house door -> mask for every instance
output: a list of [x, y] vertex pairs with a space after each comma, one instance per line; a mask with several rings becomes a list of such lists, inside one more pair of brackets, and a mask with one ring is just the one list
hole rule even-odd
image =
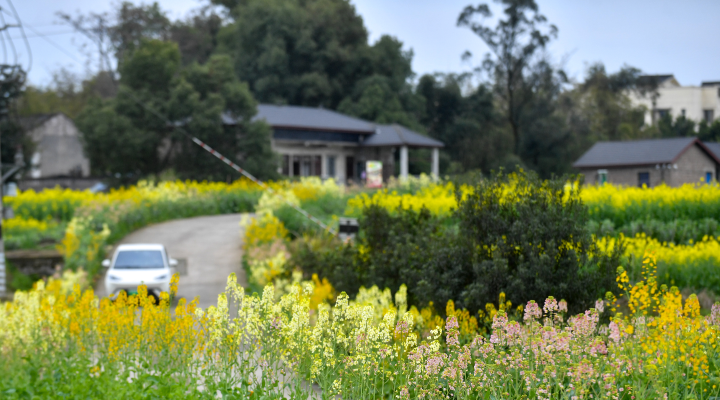
[[642, 188], [644, 185], [649, 188], [650, 186], [649, 172], [642, 172], [638, 173], [638, 186]]
[[355, 176], [354, 167], [354, 157], [352, 156], [347, 156], [345, 166], [346, 164], [346, 181], [348, 181], [353, 180]]

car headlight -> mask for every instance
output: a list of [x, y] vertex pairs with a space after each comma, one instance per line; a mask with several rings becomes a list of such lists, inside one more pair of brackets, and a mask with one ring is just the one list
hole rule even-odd
[[112, 281], [120, 281], [121, 279], [121, 278], [114, 275], [108, 275], [108, 279]]
[[164, 275], [161, 275], [155, 278], [155, 280], [163, 280], [168, 278], [168, 275], [166, 274], [162, 274]]

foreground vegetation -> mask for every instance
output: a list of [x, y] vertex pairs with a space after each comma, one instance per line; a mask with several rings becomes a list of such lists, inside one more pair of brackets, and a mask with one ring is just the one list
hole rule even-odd
[[497, 399], [501, 398], [590, 399], [697, 399], [720, 395], [720, 304], [715, 304], [710, 315], [703, 318], [695, 295], [683, 300], [677, 289], [657, 285], [652, 257], [645, 259], [646, 279], [630, 286], [625, 270], [619, 269], [618, 280], [625, 306], [611, 295], [580, 314], [568, 313], [568, 302], [550, 297], [540, 304], [532, 301], [513, 312], [503, 305], [494, 313], [490, 335], [469, 329], [461, 313], [449, 308], [445, 322], [431, 329], [425, 316], [408, 306], [404, 286], [392, 298], [389, 292], [367, 291], [353, 301], [343, 292], [332, 307], [324, 302], [312, 309], [313, 285], [294, 285], [276, 302], [272, 285], [265, 287], [262, 295], [249, 295], [229, 276], [226, 292], [219, 295], [217, 305], [204, 310], [182, 300], [174, 308], [169, 305], [178, 283], [175, 276], [171, 293], [163, 293], [159, 305], [154, 305], [142, 286], [138, 295], [111, 300], [96, 298], [90, 289], [82, 294], [71, 273], [62, 280], [39, 281], [31, 291], [16, 293], [15, 300], [0, 307], [0, 350], [4, 361], [0, 367], [0, 391], [6, 399], [35, 398], [179, 397], [183, 398], [290, 399], [333, 398], [337, 394], [349, 399], [424, 398]]
[[[144, 184], [103, 194], [66, 191], [27, 192], [9, 200], [17, 214], [10, 236], [34, 232], [39, 237], [62, 228], [60, 247], [68, 264], [64, 275], [39, 282], [0, 307], [0, 351], [4, 362], [0, 369], [2, 398], [159, 397], [271, 399], [278, 398], [460, 398], [477, 399], [526, 398], [700, 399], [720, 395], [720, 358], [717, 347], [720, 332], [720, 308], [706, 292], [694, 296], [691, 288], [713, 290], [717, 284], [717, 237], [666, 242], [646, 230], [627, 238], [622, 230], [593, 231], [593, 226], [626, 226], [631, 215], [669, 223], [681, 219], [689, 221], [716, 220], [713, 211], [701, 212], [719, 199], [717, 186], [645, 189], [581, 188], [558, 181], [541, 181], [529, 174], [491, 177], [472, 187], [421, 179], [393, 183], [387, 191], [363, 192], [314, 179], [273, 183], [276, 195], [261, 192], [244, 180], [231, 184], [176, 182]], [[144, 225], [176, 217], [255, 210], [257, 218], [243, 220], [249, 291], [238, 286], [233, 275], [215, 307], [199, 310], [196, 301], [172, 300], [178, 283], [154, 305], [141, 287], [138, 295], [111, 301], [82, 290], [91, 280], [107, 244]], [[355, 242], [341, 243], [297, 215], [287, 203], [300, 205], [332, 226], [340, 215], [358, 216], [362, 229]], [[542, 270], [540, 281], [524, 271]], [[673, 196], [673, 203], [663, 203], [665, 196]]]

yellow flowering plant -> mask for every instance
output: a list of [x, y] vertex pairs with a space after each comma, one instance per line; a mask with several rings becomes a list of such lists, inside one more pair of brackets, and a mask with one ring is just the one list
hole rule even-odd
[[41, 398], [57, 396], [104, 398], [145, 394], [157, 397], [326, 399], [334, 397], [372, 399], [398, 398], [411, 399], [444, 398], [473, 399], [503, 398], [590, 399], [709, 398], [720, 395], [720, 357], [716, 348], [720, 337], [720, 303], [705, 317], [700, 315], [695, 296], [683, 300], [676, 289], [659, 288], [653, 278], [653, 259], [646, 258], [647, 278], [632, 285], [620, 271], [623, 295], [632, 298], [634, 311], [625, 315], [615, 311], [609, 324], [602, 323], [606, 302], [598, 301], [595, 307], [577, 315], [568, 315], [566, 302], [549, 297], [542, 303], [531, 301], [524, 306], [520, 321], [508, 319], [509, 304], [501, 298], [488, 335], [474, 334], [466, 328], [474, 323], [448, 302], [443, 323], [420, 335], [416, 329], [417, 313], [407, 307], [406, 293], [402, 288], [393, 296], [389, 290], [367, 289], [352, 300], [342, 292], [332, 306], [320, 300], [315, 311], [313, 282], [292, 285], [278, 300], [272, 285], [266, 286], [261, 294], [247, 294], [232, 274], [214, 306], [202, 310], [182, 299], [171, 305], [172, 293], [163, 293], [157, 305], [142, 286], [134, 296], [120, 295], [116, 300], [98, 299], [90, 290], [82, 292], [77, 284], [70, 290], [57, 279], [38, 283], [31, 292], [18, 292], [14, 300], [0, 307], [0, 392], [7, 399], [23, 398], [29, 392]]

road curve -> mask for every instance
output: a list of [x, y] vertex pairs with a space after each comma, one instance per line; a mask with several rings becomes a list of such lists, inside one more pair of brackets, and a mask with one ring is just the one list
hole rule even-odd
[[[205, 308], [216, 303], [217, 295], [225, 289], [227, 277], [235, 271], [239, 283], [246, 287], [247, 282], [241, 262], [242, 258], [241, 246], [242, 242], [241, 228], [239, 224], [242, 214], [228, 214], [175, 220], [149, 226], [134, 232], [122, 239], [118, 244], [135, 243], [159, 243], [165, 245], [170, 257], [187, 260], [187, 275], [180, 277], [178, 297], [184, 297], [189, 301], [199, 295], [201, 308]], [[104, 277], [96, 285], [96, 294], [101, 297], [105, 296]]]

